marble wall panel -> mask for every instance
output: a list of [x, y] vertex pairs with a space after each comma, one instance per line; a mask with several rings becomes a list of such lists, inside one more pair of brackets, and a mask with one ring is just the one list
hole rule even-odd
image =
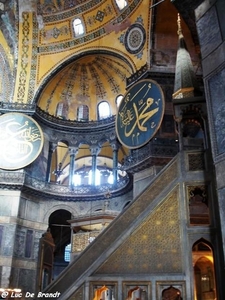
[[225, 152], [225, 88], [224, 84], [225, 80], [225, 67], [224, 69], [217, 73], [209, 79], [209, 84], [210, 104], [212, 113], [211, 128], [213, 132], [213, 135], [215, 135], [215, 145], [213, 145], [216, 151], [216, 156]]
[[202, 56], [203, 59], [219, 46], [220, 43], [221, 45], [222, 39], [220, 31], [219, 22], [218, 23], [216, 8], [212, 7], [209, 11], [205, 13], [201, 19], [196, 23], [197, 29], [200, 34], [199, 35], [199, 39], [201, 48], [201, 52]]
[[15, 235], [16, 225], [12, 224], [14, 225], [6, 225], [4, 231], [4, 236], [2, 248], [2, 255], [7, 256], [11, 256], [13, 255], [14, 241]]

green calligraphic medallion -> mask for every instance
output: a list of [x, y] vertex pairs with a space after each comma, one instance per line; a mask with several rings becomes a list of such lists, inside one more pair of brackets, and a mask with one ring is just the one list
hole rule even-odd
[[159, 128], [161, 124], [163, 117], [165, 108], [163, 91], [162, 90], [158, 83], [149, 79], [141, 80], [132, 86], [127, 92], [124, 97], [119, 106], [117, 115], [116, 120], [116, 129], [118, 138], [123, 145], [131, 149], [139, 148], [148, 142], [155, 135]]
[[37, 122], [30, 117], [24, 114], [20, 113], [8, 113], [0, 116], [0, 168], [8, 170], [13, 170], [22, 168], [28, 165], [36, 159], [40, 153], [42, 149], [44, 141], [43, 134], [41, 129]]

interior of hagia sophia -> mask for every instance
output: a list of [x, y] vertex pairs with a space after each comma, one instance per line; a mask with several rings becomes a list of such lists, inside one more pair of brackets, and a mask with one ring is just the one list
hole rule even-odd
[[22, 300], [33, 294], [34, 299], [108, 300], [225, 300], [224, 274], [225, 226], [225, 183], [224, 172], [225, 162], [224, 133], [225, 91], [225, 25], [224, 21], [225, 7], [223, 0], [103, 0], [0, 0], [0, 292], [0, 299], [11, 299], [16, 292]]

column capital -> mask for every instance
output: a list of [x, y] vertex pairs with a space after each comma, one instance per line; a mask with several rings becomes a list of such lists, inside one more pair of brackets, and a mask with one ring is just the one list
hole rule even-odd
[[56, 149], [58, 144], [50, 141], [49, 144], [49, 151], [51, 151], [53, 153]]
[[78, 147], [69, 147], [68, 149], [70, 156], [72, 155], [76, 155], [79, 149]]
[[91, 155], [96, 155], [97, 156], [101, 149], [102, 148], [98, 145], [91, 145], [90, 147]]
[[118, 151], [121, 145], [119, 142], [119, 141], [116, 140], [116, 141], [111, 142], [110, 144], [113, 150], [114, 151]]

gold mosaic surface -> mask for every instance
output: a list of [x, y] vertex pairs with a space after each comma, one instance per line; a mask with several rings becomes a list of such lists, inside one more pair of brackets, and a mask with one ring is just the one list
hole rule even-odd
[[100, 231], [91, 231], [93, 232], [88, 232], [78, 233], [73, 235], [72, 252], [74, 253], [83, 251], [91, 242], [92, 241], [99, 235]]
[[136, 274], [145, 273], [166, 273], [164, 272], [173, 273], [182, 272], [182, 268], [180, 234], [179, 207], [178, 200], [178, 191], [176, 188], [163, 202], [126, 241], [107, 261], [97, 272], [99, 274], [121, 274], [132, 273]]

